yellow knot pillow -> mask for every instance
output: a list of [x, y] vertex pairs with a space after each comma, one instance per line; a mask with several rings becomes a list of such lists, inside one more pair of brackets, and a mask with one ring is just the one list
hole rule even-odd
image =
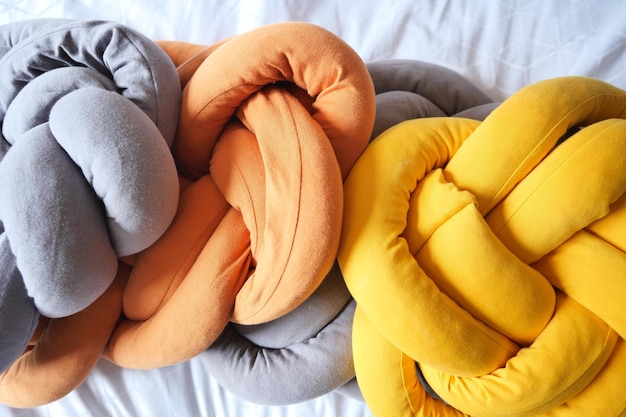
[[[623, 296], [626, 292], [626, 196], [626, 93], [604, 82], [580, 77], [564, 77], [541, 82], [524, 88], [504, 102], [481, 123], [463, 118], [415, 119], [398, 124], [376, 138], [357, 162], [345, 183], [344, 220], [338, 259], [348, 287], [357, 303], [353, 335], [356, 376], [364, 396], [376, 416], [434, 415], [511, 416], [619, 416], [626, 410], [623, 388], [626, 378], [626, 353], [624, 346], [626, 317]], [[443, 401], [430, 397], [418, 378], [418, 373]]]

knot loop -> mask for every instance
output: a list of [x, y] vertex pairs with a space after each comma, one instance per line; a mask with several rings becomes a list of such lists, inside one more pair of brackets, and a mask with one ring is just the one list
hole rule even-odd
[[[5, 151], [0, 156], [0, 246], [2, 261], [0, 272], [0, 309], [3, 313], [0, 325], [0, 338], [3, 342], [0, 364], [2, 374], [0, 398], [10, 404], [25, 406], [45, 402], [80, 383], [89, 367], [73, 373], [57, 388], [51, 390], [44, 375], [51, 362], [75, 359], [86, 364], [95, 364], [120, 313], [115, 296], [121, 297], [122, 273], [117, 258], [139, 252], [154, 242], [167, 228], [176, 211], [179, 187], [175, 164], [169, 147], [173, 140], [180, 97], [175, 68], [164, 52], [142, 35], [119, 24], [94, 21], [82, 22], [62, 20], [35, 20], [2, 27], [0, 33], [6, 51], [0, 60], [0, 117]], [[90, 318], [103, 326], [86, 331], [75, 354], [60, 359], [61, 349]], [[13, 321], [29, 323], [16, 331]], [[40, 333], [34, 333], [39, 322]], [[32, 346], [26, 347], [33, 336]]]
[[[264, 404], [289, 404], [307, 400], [335, 390], [362, 400], [356, 383], [352, 352], [352, 323], [355, 304], [344, 283], [340, 272], [336, 264], [318, 288], [303, 303], [287, 314], [269, 322], [253, 325], [229, 324], [219, 337], [200, 357], [219, 384], [246, 400]], [[484, 103], [488, 99], [458, 74], [417, 61], [403, 61], [399, 66], [395, 61], [367, 64], [376, 91], [376, 116], [373, 129], [382, 129], [397, 116], [397, 111], [410, 107], [412, 117], [427, 117], [439, 108], [435, 106], [413, 107], [412, 103], [428, 102], [433, 94], [441, 105], [458, 100], [457, 94], [446, 95], [448, 87], [451, 91], [465, 90], [464, 97], [475, 97], [477, 101], [468, 99], [458, 107], [463, 111], [471, 109], [476, 102]], [[447, 89], [439, 91], [412, 91], [414, 84], [424, 77], [434, 76], [438, 80], [444, 80]], [[251, 180], [259, 181], [254, 175], [247, 175], [248, 189], [262, 195], [253, 197], [252, 201], [263, 201], [264, 185], [249, 186]], [[390, 86], [384, 83], [399, 70], [408, 68], [404, 84], [398, 83]], [[246, 141], [239, 139], [231, 146], [235, 149], [259, 148], [251, 134]], [[224, 152], [225, 139], [224, 135], [216, 145], [214, 161], [219, 161], [219, 169], [226, 169], [225, 158], [218, 158], [216, 154]], [[258, 205], [253, 210], [243, 211], [245, 217], [264, 212], [266, 206]], [[229, 200], [245, 208], [247, 200], [239, 198], [230, 191]], [[240, 171], [250, 170], [256, 159], [252, 158], [245, 164], [241, 163], [237, 166]], [[253, 220], [246, 220], [246, 224], [262, 229], [263, 223], [255, 224]], [[252, 248], [260, 244], [258, 240], [252, 240]], [[263, 235], [257, 231], [250, 237]], [[238, 178], [234, 172], [228, 178]], [[423, 65], [431, 71], [423, 71]], [[243, 372], [247, 378], [240, 378]]]
[[[601, 402], [604, 415], [617, 415], [625, 408], [624, 400], [609, 403], [596, 396], [599, 390], [610, 396], [624, 382], [611, 386], [623, 368], [623, 315], [617, 311], [624, 293], [624, 268], [623, 236], [612, 228], [623, 229], [623, 196], [626, 189], [626, 128], [626, 93], [601, 81], [578, 77], [567, 77], [541, 82], [524, 88], [500, 105], [481, 123], [460, 118], [439, 118], [405, 121], [384, 132], [367, 148], [345, 183], [345, 216], [338, 259], [347, 284], [357, 303], [353, 338], [357, 379], [374, 414], [387, 415], [432, 408], [444, 415], [529, 416], [550, 412], [567, 416], [567, 403], [589, 410]], [[430, 386], [446, 403], [429, 399], [417, 381], [416, 363]], [[410, 395], [378, 394], [382, 379]], [[574, 133], [559, 145], [559, 139], [574, 128]]]
[[[318, 287], [334, 263], [339, 241], [343, 204], [343, 179], [367, 144], [375, 114], [374, 90], [364, 63], [350, 47], [330, 32], [307, 23], [283, 23], [266, 26], [206, 47], [178, 42], [165, 42], [161, 45], [176, 63], [183, 88], [179, 126], [173, 149], [183, 186], [176, 218], [164, 236], [137, 257], [124, 298], [125, 315], [130, 319], [119, 324], [109, 344], [106, 357], [123, 366], [146, 368], [171, 364], [194, 356], [212, 344], [230, 321], [242, 324], [258, 324], [278, 318], [298, 307]], [[140, 353], [150, 350], [149, 357]], [[163, 332], [174, 332], [165, 338]]]

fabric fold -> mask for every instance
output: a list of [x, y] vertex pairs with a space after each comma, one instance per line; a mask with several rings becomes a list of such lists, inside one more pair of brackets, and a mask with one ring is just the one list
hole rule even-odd
[[[332, 391], [363, 401], [353, 367], [352, 326], [355, 308], [354, 301], [345, 286], [341, 272], [336, 263], [318, 288], [305, 301], [292, 311], [274, 320], [257, 324], [230, 323], [215, 342], [199, 356], [217, 382], [239, 397], [252, 402], [264, 404], [291, 404], [307, 400]], [[446, 107], [470, 112], [478, 106], [496, 106], [493, 102], [462, 77], [447, 69], [417, 61], [405, 60], [400, 63], [396, 61], [381, 61], [367, 65], [376, 91], [376, 116], [373, 129], [386, 129], [397, 122], [400, 114], [412, 118], [431, 117], [447, 113], [432, 103], [436, 101]], [[264, 217], [265, 205], [253, 203], [262, 200], [263, 177], [254, 175], [254, 166], [262, 163], [255, 138], [250, 132], [243, 134], [244, 127], [236, 123], [228, 125], [216, 146], [211, 170], [221, 177], [220, 182], [228, 180], [233, 191], [236, 185], [247, 192], [242, 192], [236, 206], [241, 207], [248, 203], [251, 207], [242, 213], [251, 231], [263, 230], [265, 223], [258, 221]], [[414, 84], [427, 81], [431, 84], [441, 82], [440, 87], [425, 90], [415, 89]], [[388, 87], [385, 79], [395, 77], [400, 68], [405, 80]], [[236, 155], [235, 149], [242, 155], [242, 148], [247, 150], [247, 163], [230, 163], [244, 160]], [[450, 88], [466, 98], [457, 103], [459, 94], [448, 94]], [[258, 239], [252, 239], [252, 248], [261, 244]], [[304, 106], [310, 108], [310, 102], [301, 97]], [[230, 130], [240, 130], [240, 135], [231, 134]], [[425, 107], [420, 103], [431, 103]]]
[[154, 243], [170, 224], [177, 208], [179, 182], [170, 146], [173, 142], [180, 102], [180, 89], [174, 64], [155, 43], [136, 31], [114, 22], [59, 19], [37, 19], [0, 27], [0, 119], [2, 126], [0, 165], [0, 233], [2, 263], [0, 267], [0, 401], [14, 407], [32, 407], [50, 402], [67, 394], [84, 380], [99, 358], [121, 314], [123, 289], [130, 270], [119, 258], [137, 253]]
[[[623, 225], [625, 139], [623, 129], [626, 92], [598, 80], [581, 77], [561, 77], [527, 86], [499, 105], [481, 123], [458, 117], [408, 120], [381, 133], [364, 152], [346, 180], [344, 222], [338, 260], [347, 285], [357, 303], [353, 340], [356, 374], [364, 396], [375, 415], [575, 416], [621, 416], [626, 403], [617, 397], [623, 383], [622, 331], [623, 304], [600, 288], [623, 295], [623, 262], [626, 258], [617, 236]], [[434, 400], [427, 393], [431, 388], [441, 400]]]
[[[209, 347], [229, 323], [258, 324], [280, 318], [302, 304], [322, 282], [334, 263], [339, 241], [343, 209], [343, 179], [368, 143], [375, 114], [374, 89], [365, 64], [347, 44], [321, 27], [305, 23], [293, 22], [270, 25], [204, 47], [171, 41], [159, 43], [177, 64], [182, 90], [180, 118], [173, 152], [182, 186], [178, 214], [160, 240], [136, 257], [124, 299], [124, 310], [129, 313], [114, 332], [105, 356], [123, 367], [152, 368], [186, 360]], [[178, 336], [157, 341], [159, 330], [174, 325]], [[187, 312], [206, 311], [189, 321]], [[240, 266], [228, 270], [231, 255]], [[152, 288], [148, 298], [144, 288]], [[209, 312], [204, 306], [216, 307]]]

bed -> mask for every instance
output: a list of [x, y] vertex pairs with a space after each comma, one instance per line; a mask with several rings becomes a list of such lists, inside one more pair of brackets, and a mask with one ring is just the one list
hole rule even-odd
[[[84, 0], [48, 1], [22, 0], [1, 3], [0, 25], [35, 18], [101, 19], [114, 21], [130, 26], [154, 40], [182, 41], [206, 45], [276, 22], [305, 21], [325, 28], [345, 41], [366, 63], [390, 59], [418, 60], [446, 67], [462, 75], [496, 102], [503, 101], [525, 86], [554, 77], [580, 75], [602, 80], [626, 90], [626, 8], [620, 0], [494, 1], [411, 0], [346, 2], [327, 0], [312, 2], [280, 0], [200, 1], [177, 2], [162, 0], [112, 1], [96, 2]], [[123, 369], [101, 359], [83, 384], [65, 397], [50, 404], [30, 409], [20, 409], [0, 406], [0, 414], [7, 417], [66, 416], [268, 416], [324, 416], [365, 417], [373, 415], [364, 402], [342, 392], [331, 392], [307, 401], [281, 406], [262, 405], [243, 400], [220, 385], [207, 371], [202, 354], [182, 363], [146, 371]]]

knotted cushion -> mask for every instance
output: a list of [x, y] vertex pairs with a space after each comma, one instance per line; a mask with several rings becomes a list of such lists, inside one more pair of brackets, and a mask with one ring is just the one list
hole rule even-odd
[[200, 356], [207, 369], [219, 384], [243, 399], [260, 404], [275, 405], [293, 404], [323, 395], [350, 382], [355, 375], [352, 357], [351, 331], [355, 304], [346, 287], [338, 267], [334, 267], [315, 292], [293, 311], [277, 319], [257, 325], [247, 325], [229, 324], [216, 341]]
[[[623, 388], [626, 377], [624, 312], [625, 224], [626, 156], [626, 93], [604, 82], [582, 77], [565, 77], [541, 82], [520, 90], [489, 115], [483, 123], [461, 118], [437, 118], [406, 121], [384, 132], [366, 149], [345, 183], [345, 217], [338, 259], [349, 290], [357, 302], [353, 339], [356, 375], [364, 396], [375, 415], [574, 416], [619, 416], [626, 410]], [[432, 398], [419, 382], [419, 372], [442, 401]]]
[[36, 19], [0, 27], [0, 119], [2, 123], [2, 151], [0, 168], [0, 401], [13, 406], [31, 406], [49, 402], [66, 394], [83, 380], [99, 357], [121, 312], [122, 287], [129, 268], [119, 266], [118, 258], [139, 252], [154, 242], [165, 230], [174, 217], [179, 191], [177, 174], [170, 148], [174, 138], [180, 100], [180, 88], [174, 64], [155, 43], [129, 28], [110, 22]]
[[[354, 301], [347, 290], [339, 270], [335, 266], [317, 290], [298, 307], [286, 315], [266, 323], [255, 325], [230, 324], [216, 341], [200, 357], [217, 382], [239, 397], [257, 403], [274, 405], [295, 403], [311, 399], [334, 390], [358, 400], [363, 400], [356, 384], [352, 353], [352, 323], [354, 311]], [[492, 101], [471, 83], [455, 72], [437, 65], [413, 60], [386, 60], [366, 64], [376, 91], [376, 113], [373, 138], [377, 130], [382, 131], [403, 120], [453, 114], [459, 111], [484, 110]]]
[[377, 111], [371, 138], [373, 140], [390, 127], [405, 121], [420, 118], [454, 116], [482, 120], [498, 105], [490, 97], [460, 74], [443, 66], [423, 61], [406, 59], [390, 59], [371, 62], [366, 65], [375, 85]]
[[229, 322], [252, 325], [272, 321], [294, 310], [316, 290], [332, 267], [338, 246], [343, 212], [343, 180], [367, 144], [375, 115], [374, 91], [364, 63], [350, 47], [333, 34], [312, 24], [283, 23], [266, 26], [208, 46], [171, 41], [159, 43], [177, 65], [183, 91], [178, 129], [173, 151], [183, 186], [178, 211], [170, 228], [154, 245], [137, 256], [124, 297], [125, 320], [118, 325], [108, 345], [106, 357], [120, 365], [137, 368], [150, 368], [179, 362], [201, 353], [215, 342]]

